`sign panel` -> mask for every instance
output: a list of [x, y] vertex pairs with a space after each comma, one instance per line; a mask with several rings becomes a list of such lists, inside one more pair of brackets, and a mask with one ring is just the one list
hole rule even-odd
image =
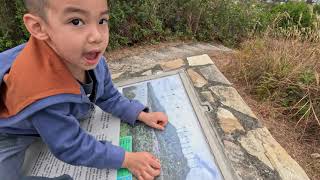
[[151, 80], [125, 86], [120, 89], [125, 96], [131, 99], [138, 100], [149, 107], [151, 111], [156, 112], [160, 111], [166, 113], [169, 118], [169, 123], [164, 131], [154, 130], [141, 124], [133, 128], [128, 128], [126, 135], [132, 135], [134, 140], [133, 147], [133, 151], [150, 151], [160, 159], [162, 166], [162, 173], [160, 179], [186, 179], [190, 180], [197, 179], [212, 179], [217, 180], [221, 179], [220, 171], [215, 162], [215, 159], [211, 152], [196, 115], [191, 104], [190, 99], [178, 74], [173, 75]]
[[[96, 107], [90, 118], [81, 122], [81, 127], [100, 140], [106, 140], [111, 141], [114, 145], [119, 145], [119, 137], [132, 136], [132, 149], [134, 152], [143, 151], [151, 152], [160, 159], [162, 167], [161, 175], [156, 179], [165, 180], [178, 180], [209, 179], [215, 180], [226, 179], [235, 179], [230, 170], [219, 143], [210, 128], [205, 128], [208, 126], [206, 117], [199, 113], [199, 106], [194, 98], [189, 84], [186, 83], [184, 73], [173, 73], [157, 77], [150, 77], [154, 79], [142, 79], [135, 81], [120, 85], [119, 89], [127, 98], [138, 100], [150, 108], [150, 111], [157, 112], [163, 112], [168, 115], [169, 123], [164, 131], [156, 130], [138, 122], [132, 127], [124, 123], [120, 123], [119, 119], [115, 118]], [[37, 142], [28, 149], [24, 165], [24, 174], [36, 176], [55, 177], [64, 174], [68, 174], [76, 180], [86, 179], [97, 180], [116, 179], [116, 170], [99, 170], [94, 168], [78, 167], [72, 166], [62, 162], [54, 157], [49, 151], [45, 144], [41, 142]]]

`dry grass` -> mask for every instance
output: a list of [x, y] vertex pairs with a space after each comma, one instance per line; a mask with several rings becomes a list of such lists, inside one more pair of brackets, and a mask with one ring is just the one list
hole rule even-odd
[[320, 88], [319, 83], [320, 61], [320, 44], [307, 41], [301, 41], [298, 39], [286, 39], [262, 38], [247, 41], [243, 43], [242, 48], [237, 54], [238, 61], [232, 65], [231, 69], [236, 69], [234, 76], [238, 77], [241, 81], [245, 82], [253, 94], [262, 99], [272, 101], [277, 108], [282, 108], [282, 114], [287, 116], [289, 121], [295, 121], [295, 129], [301, 133], [301, 138], [307, 140], [315, 138], [320, 141], [320, 123], [319, 119], [320, 111]]
[[274, 107], [272, 102], [268, 101], [263, 102], [255, 100], [252, 95], [247, 94], [248, 90], [241, 83], [237, 82], [237, 79], [229, 78], [230, 81], [233, 82], [235, 87], [240, 94], [262, 122], [269, 130], [274, 138], [284, 147], [291, 157], [295, 159], [303, 169], [304, 169], [311, 180], [320, 180], [320, 159], [313, 159], [311, 156], [312, 153], [319, 153], [320, 149], [320, 144], [316, 141], [308, 142], [301, 140], [301, 135], [298, 131], [293, 131], [295, 124], [294, 122], [288, 122], [288, 118], [284, 115], [282, 115], [282, 109]]
[[[318, 132], [314, 132], [315, 130], [308, 130], [312, 132], [304, 133], [300, 127], [296, 127], [297, 121], [287, 111], [288, 107], [284, 107], [278, 104], [271, 98], [262, 100], [256, 92], [255, 85], [257, 80], [250, 81], [249, 77], [245, 78], [237, 67], [239, 64], [239, 54], [244, 55], [248, 58], [251, 56], [258, 59], [263, 55], [265, 56], [272, 55], [273, 57], [277, 57], [274, 49], [281, 51], [277, 46], [271, 46], [267, 48], [274, 47], [273, 51], [260, 50], [249, 53], [252, 50], [246, 49], [249, 51], [244, 54], [242, 49], [239, 53], [233, 54], [218, 54], [210, 57], [216, 60], [214, 61], [219, 68], [234, 85], [237, 90], [244, 99], [246, 103], [250, 106], [260, 120], [270, 131], [273, 136], [300, 165], [307, 173], [310, 179], [315, 180], [320, 179], [320, 159], [315, 159], [311, 157], [311, 154], [316, 153], [320, 153], [319, 128], [315, 126]], [[264, 70], [264, 68], [258, 66], [263, 65], [257, 60], [254, 65], [256, 66], [255, 69]], [[255, 49], [254, 42], [252, 41], [245, 44], [252, 44], [251, 48]], [[293, 44], [287, 47], [288, 48], [295, 45]], [[284, 42], [279, 44], [280, 47], [283, 43], [287, 44]], [[260, 46], [266, 48], [268, 46]], [[279, 41], [273, 41], [277, 43]]]
[[234, 60], [224, 71], [228, 72], [230, 80], [239, 85], [237, 88], [248, 103], [253, 109], [257, 113], [276, 139], [289, 153], [304, 168], [311, 179], [320, 179], [320, 160], [311, 158], [311, 153], [320, 153], [320, 84], [319, 80], [320, 66], [320, 55], [319, 28], [313, 29], [297, 29], [295, 26], [290, 29], [277, 29], [271, 26], [264, 36], [259, 38], [255, 37], [243, 43], [239, 51], [235, 55]]

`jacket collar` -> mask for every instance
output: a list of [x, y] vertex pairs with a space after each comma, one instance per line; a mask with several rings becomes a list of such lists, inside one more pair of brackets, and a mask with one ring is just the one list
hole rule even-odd
[[49, 47], [46, 42], [38, 40], [33, 37], [31, 37], [25, 47], [20, 53], [14, 61], [8, 73], [3, 77], [3, 83], [0, 88], [1, 95], [0, 102], [0, 118], [7, 118], [15, 115], [35, 102], [50, 96], [61, 94], [81, 94], [79, 82], [77, 82], [61, 59], [52, 48]]

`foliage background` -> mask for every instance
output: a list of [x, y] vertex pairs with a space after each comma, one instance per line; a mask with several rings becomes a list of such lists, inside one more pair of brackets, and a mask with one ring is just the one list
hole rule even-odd
[[[184, 39], [206, 41], [219, 41], [228, 46], [238, 47], [240, 51], [239, 60], [242, 65], [237, 65], [232, 69], [243, 68], [235, 71], [240, 72], [238, 81], [245, 80], [247, 84], [253, 84], [252, 91], [262, 99], [270, 99], [280, 105], [294, 109], [298, 108], [297, 119], [301, 123], [301, 117], [308, 117], [311, 112], [305, 105], [305, 101], [312, 102], [314, 122], [320, 126], [320, 122], [315, 114], [320, 112], [318, 84], [319, 79], [318, 74], [319, 70], [318, 51], [313, 51], [310, 47], [316, 47], [312, 43], [318, 43], [320, 38], [319, 5], [311, 5], [304, 2], [272, 3], [266, 3], [256, 0], [177, 0], [173, 1], [167, 0], [109, 0], [110, 14], [110, 48], [116, 48], [144, 43], [155, 43], [175, 39]], [[22, 22], [22, 17], [25, 12], [23, 0], [0, 0], [0, 52], [27, 41], [29, 36]], [[285, 48], [287, 42], [295, 42], [297, 48], [299, 43], [304, 45], [299, 47], [310, 53], [314, 59], [311, 62], [308, 55], [290, 57], [293, 52], [284, 53], [271, 48], [280, 45]], [[312, 94], [309, 99], [305, 98], [307, 94]], [[295, 68], [296, 63], [303, 68]], [[269, 51], [277, 52], [274, 56]], [[291, 46], [291, 49], [300, 50]], [[302, 61], [302, 66], [297, 62]], [[287, 88], [286, 92], [280, 91]], [[303, 107], [297, 106], [302, 103]], [[279, 89], [274, 87], [285, 87]], [[288, 73], [294, 71], [296, 73]]]
[[[295, 126], [291, 129], [301, 134], [301, 139], [315, 148], [320, 147], [320, 122], [319, 118], [320, 112], [320, 48], [319, 44], [320, 36], [320, 5], [312, 5], [304, 2], [268, 3], [257, 0], [126, 0], [109, 0], [110, 14], [110, 41], [109, 45], [111, 49], [147, 43], [155, 43], [170, 40], [184, 40], [217, 41], [227, 46], [236, 48], [236, 62], [231, 65], [228, 73], [233, 74], [235, 79], [241, 84], [245, 84], [249, 93], [259, 101], [270, 101], [273, 106], [281, 110], [278, 114], [288, 117], [288, 124], [293, 122]], [[0, 52], [27, 41], [29, 36], [22, 22], [22, 17], [25, 12], [22, 0], [0, 0]], [[314, 168], [307, 167], [310, 173], [318, 172], [317, 177], [320, 173], [320, 163]]]
[[[298, 108], [297, 119], [301, 123], [301, 117], [308, 117], [311, 112], [306, 106], [304, 102], [312, 102], [314, 114], [320, 112], [318, 84], [319, 60], [313, 44], [319, 42], [320, 36], [319, 5], [312, 5], [302, 2], [274, 3], [266, 3], [255, 0], [177, 0], [173, 1], [167, 0], [109, 0], [110, 14], [110, 48], [116, 48], [144, 43], [155, 43], [175, 39], [184, 39], [206, 41], [219, 41], [228, 46], [234, 46], [239, 48], [240, 52], [239, 58], [241, 65], [237, 65], [232, 69], [243, 68], [235, 71], [240, 72], [238, 81], [245, 80], [247, 84], [253, 84], [253, 92], [263, 99], [270, 99], [280, 105], [294, 109]], [[25, 10], [22, 0], [9, 1], [5, 0], [0, 0], [0, 52], [27, 41], [29, 36], [21, 20]], [[290, 49], [296, 51], [304, 47], [305, 51], [310, 53], [314, 59], [311, 61], [308, 55], [290, 57], [293, 52], [284, 53], [276, 50], [286, 47], [288, 42], [297, 42]], [[320, 125], [318, 118], [313, 115], [315, 123]], [[312, 94], [309, 99], [305, 98], [307, 94]], [[295, 68], [296, 64], [305, 68]], [[296, 49], [301, 43], [305, 45]], [[269, 51], [276, 52], [273, 56]], [[297, 62], [303, 60], [301, 65]], [[273, 50], [272, 47], [280, 47]], [[286, 89], [286, 92], [280, 91]]]
[[[242, 0], [238, 1], [228, 0], [177, 0], [173, 1], [165, 0], [108, 0], [111, 12], [110, 27], [111, 35], [110, 44], [111, 48], [115, 48], [123, 46], [130, 46], [139, 43], [152, 43], [172, 39], [178, 39], [217, 40], [229, 45], [236, 45], [244, 39], [248, 37], [252, 31], [263, 31], [268, 23], [270, 13], [268, 5], [263, 5], [254, 0]], [[0, 51], [13, 47], [23, 42], [27, 41], [29, 35], [22, 22], [22, 16], [25, 11], [22, 0], [16, 0], [10, 1], [4, 0], [0, 0]]]
[[[280, 39], [302, 42], [317, 43], [320, 38], [319, 17], [320, 5], [312, 5], [302, 2], [274, 3], [265, 3], [261, 1], [253, 0], [177, 0], [173, 1], [167, 0], [109, 0], [110, 14], [110, 43], [111, 49], [145, 43], [155, 43], [175, 39], [184, 39], [206, 41], [219, 41], [228, 46], [237, 46], [244, 56], [239, 56], [240, 62], [247, 62], [240, 66], [236, 66], [232, 69], [243, 68], [235, 71], [242, 72], [239, 76], [239, 81], [244, 80], [254, 85], [253, 90], [261, 99], [270, 99], [279, 100], [283, 103], [277, 103], [286, 107], [297, 108], [295, 103], [304, 103], [306, 93], [311, 93], [313, 98], [318, 96], [317, 83], [318, 61], [316, 57], [312, 62], [303, 56], [303, 68], [294, 68], [294, 61], [301, 62], [301, 57], [286, 57], [281, 51], [276, 55], [269, 56], [268, 51], [279, 52], [266, 47], [277, 47]], [[22, 0], [9, 1], [5, 0], [0, 0], [0, 51], [10, 48], [27, 41], [29, 36], [21, 20], [25, 10]], [[292, 80], [296, 85], [293, 89], [285, 83], [281, 86], [290, 87], [285, 94], [279, 89], [273, 88], [288, 79]], [[320, 104], [318, 98], [314, 98], [314, 111], [318, 113]], [[308, 109], [300, 108], [298, 115], [305, 117]], [[289, 77], [283, 73], [300, 70]], [[276, 82], [279, 84], [271, 84], [270, 79], [273, 79], [272, 83]], [[301, 83], [309, 87], [300, 86]], [[316, 85], [311, 88], [307, 85]], [[283, 42], [282, 47], [287, 46]], [[311, 49], [307, 45], [306, 50]], [[274, 41], [268, 39], [278, 39]]]

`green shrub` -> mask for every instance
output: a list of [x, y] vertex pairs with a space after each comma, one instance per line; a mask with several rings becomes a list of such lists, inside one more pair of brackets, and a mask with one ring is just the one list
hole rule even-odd
[[[241, 0], [241, 1], [225, 0], [177, 0], [175, 1], [165, 0], [108, 0], [111, 11], [110, 28], [110, 47], [114, 48], [122, 46], [130, 46], [139, 43], [145, 43], [156, 42], [168, 39], [179, 38], [185, 39], [210, 40], [217, 40], [229, 45], [235, 45], [251, 35], [254, 32], [259, 32], [266, 28], [267, 15], [263, 5], [254, 0], [247, 1]], [[0, 17], [0, 21], [11, 22], [0, 26], [0, 52], [28, 40], [29, 35], [22, 22], [22, 16], [25, 11], [21, 0], [9, 1], [0, 0], [0, 5], [9, 2], [15, 4], [11, 8], [12, 16]], [[12, 37], [20, 37], [17, 39]], [[9, 26], [14, 25], [14, 27]]]
[[286, 28], [296, 26], [300, 28], [312, 27], [313, 25], [314, 17], [312, 11], [312, 10], [307, 3], [303, 2], [288, 2], [290, 3], [279, 4], [272, 8], [271, 13], [275, 16], [272, 18], [276, 18], [279, 14], [284, 14], [284, 18], [280, 19], [282, 20], [277, 23], [278, 27]]
[[15, 1], [6, 1], [0, 0], [0, 21], [2, 22], [0, 25], [0, 52], [4, 50], [25, 42], [27, 38], [27, 34], [25, 34], [26, 31], [23, 25], [22, 20], [22, 15], [24, 11], [24, 7], [22, 5], [22, 1], [17, 0]]
[[266, 27], [267, 16], [266, 11], [267, 7], [259, 2], [253, 1], [240, 1], [224, 0], [220, 0], [215, 9], [214, 10], [213, 19], [214, 17], [213, 29], [215, 33], [216, 38], [227, 44], [232, 45], [237, 44], [243, 40], [249, 37], [251, 33], [256, 33], [261, 31], [265, 29]]
[[320, 4], [317, 4], [313, 6], [313, 12], [318, 15], [320, 15]]
[[[186, 39], [194, 39], [204, 41], [216, 40], [231, 46], [236, 46], [245, 39], [254, 35], [258, 35], [266, 30], [267, 28], [279, 14], [286, 12], [290, 15], [281, 20], [277, 27], [288, 27], [292, 26], [307, 27], [311, 27], [313, 22], [314, 17], [308, 7], [305, 3], [290, 3], [278, 5], [265, 4], [257, 0], [178, 0], [174, 1], [166, 0], [108, 0], [111, 12], [110, 27], [110, 47], [115, 48], [123, 46], [130, 46], [139, 43], [144, 43], [157, 42], [169, 39], [179, 38]], [[0, 52], [28, 40], [29, 35], [22, 22], [22, 16], [25, 11], [22, 0], [8, 1], [0, 0], [0, 5], [8, 3], [10, 4], [12, 16], [6, 16], [5, 10], [10, 9], [4, 6], [0, 7], [0, 19], [3, 23], [0, 26]], [[314, 7], [316, 13], [318, 6]]]
[[162, 23], [157, 16], [157, 7], [158, 2], [150, 0], [128, 1], [120, 0], [110, 0], [109, 5], [111, 10], [110, 29], [110, 44], [112, 48], [123, 46], [131, 45], [142, 42], [146, 42], [154, 40], [160, 40], [164, 33]]

